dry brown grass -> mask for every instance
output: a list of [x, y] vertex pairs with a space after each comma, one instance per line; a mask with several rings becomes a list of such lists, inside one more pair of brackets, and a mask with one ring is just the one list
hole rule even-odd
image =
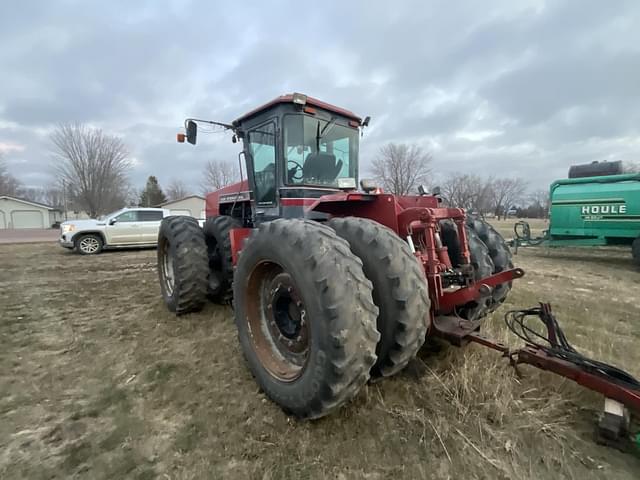
[[[300, 478], [522, 478], [637, 479], [640, 475], [640, 459], [592, 443], [593, 420], [602, 403], [600, 397], [557, 377], [523, 366], [521, 379], [498, 354], [477, 346], [434, 353], [424, 352], [400, 375], [365, 388], [355, 401], [332, 416], [313, 422], [299, 422], [286, 416], [261, 393], [245, 367], [236, 341], [231, 309], [209, 306], [202, 312], [177, 319], [163, 309], [155, 276], [155, 251], [110, 252], [93, 258], [71, 255], [52, 245], [0, 246], [0, 416], [0, 478], [256, 478], [263, 479]], [[539, 300], [551, 301], [574, 344], [585, 352], [615, 363], [640, 377], [640, 310], [639, 293], [640, 273], [632, 267], [627, 250], [609, 249], [522, 249], [515, 260], [528, 274], [518, 282], [505, 308], [532, 305]], [[518, 343], [505, 332], [500, 311], [485, 322], [484, 331], [506, 342]]]

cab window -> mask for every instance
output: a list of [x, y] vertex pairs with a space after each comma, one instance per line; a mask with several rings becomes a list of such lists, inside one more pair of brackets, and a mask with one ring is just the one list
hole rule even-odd
[[163, 217], [163, 212], [159, 211], [139, 211], [138, 213], [138, 217], [139, 221], [143, 221], [154, 222], [161, 221]]
[[255, 187], [254, 192], [255, 200], [258, 205], [269, 205], [275, 203], [276, 191], [276, 156], [275, 133], [275, 124], [271, 122], [255, 128], [248, 133], [248, 139], [250, 152], [253, 162], [253, 171], [255, 183]]
[[333, 187], [338, 187], [338, 179], [357, 176], [358, 129], [342, 125], [335, 118], [329, 121], [303, 115], [294, 114], [285, 116], [284, 127], [285, 146], [284, 151], [287, 169], [285, 180], [287, 184], [315, 185]]

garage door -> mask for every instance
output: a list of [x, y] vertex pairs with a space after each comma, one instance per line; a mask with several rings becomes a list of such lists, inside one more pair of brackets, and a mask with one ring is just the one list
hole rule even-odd
[[6, 227], [5, 215], [4, 211], [0, 211], [0, 229], [4, 229], [8, 227]]
[[176, 215], [191, 216], [191, 211], [187, 209], [179, 209], [173, 210], [173, 209], [170, 211], [171, 215]]
[[11, 216], [14, 229], [27, 228], [44, 228], [43, 217], [42, 212], [38, 210], [25, 210], [21, 211], [15, 211], [11, 212]]

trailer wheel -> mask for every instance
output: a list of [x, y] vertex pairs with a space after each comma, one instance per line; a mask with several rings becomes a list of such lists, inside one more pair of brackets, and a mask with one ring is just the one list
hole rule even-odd
[[377, 328], [381, 336], [376, 349], [377, 360], [371, 371], [371, 377], [390, 376], [403, 369], [416, 354], [424, 342], [429, 322], [430, 301], [424, 271], [406, 242], [390, 229], [374, 221], [362, 218], [347, 217], [331, 219], [328, 224], [341, 237], [348, 241], [352, 252], [362, 260], [365, 276], [373, 283], [373, 300], [379, 309]]
[[[487, 247], [494, 266], [492, 275], [514, 267], [512, 260], [512, 254], [503, 237], [487, 222], [483, 220], [475, 218], [467, 218], [467, 225], [476, 232], [482, 241]], [[512, 282], [497, 285], [492, 292], [492, 301], [489, 307], [489, 312], [493, 311], [501, 305], [505, 300], [512, 287]]]
[[162, 295], [169, 310], [179, 315], [194, 311], [200, 310], [206, 302], [207, 284], [207, 252], [203, 232], [195, 219], [187, 216], [171, 216], [163, 219], [159, 230], [157, 251], [158, 271]]
[[235, 317], [240, 344], [249, 367], [263, 391], [286, 412], [301, 418], [317, 418], [326, 415], [354, 397], [369, 378], [369, 372], [376, 360], [375, 351], [379, 336], [375, 325], [378, 309], [373, 302], [371, 282], [364, 275], [361, 261], [349, 250], [349, 245], [330, 228], [308, 220], [279, 219], [260, 225], [250, 236], [239, 257], [233, 283]]
[[214, 217], [208, 218], [205, 223], [203, 228], [208, 255], [209, 274], [208, 277], [208, 294], [210, 299], [217, 303], [226, 304], [230, 302], [232, 294], [233, 267], [230, 234], [231, 230], [242, 226], [239, 220], [226, 215], [221, 215]]
[[632, 246], [632, 256], [635, 264], [639, 266], [640, 266], [640, 236], [633, 241]]
[[[479, 280], [493, 274], [494, 266], [488, 248], [482, 241], [475, 231], [468, 226], [465, 228], [470, 256], [471, 263], [474, 269], [474, 276], [475, 280]], [[450, 259], [454, 267], [460, 266], [461, 262], [461, 250], [456, 226], [454, 222], [450, 220], [444, 220], [440, 222], [441, 232], [441, 238], [443, 245], [447, 247]], [[477, 320], [487, 315], [492, 303], [492, 298], [488, 297], [477, 301], [470, 302], [458, 308], [455, 312], [460, 316], [468, 320]]]

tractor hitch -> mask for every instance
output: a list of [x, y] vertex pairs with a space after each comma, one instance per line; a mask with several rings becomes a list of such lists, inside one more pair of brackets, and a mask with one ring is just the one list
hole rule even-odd
[[438, 310], [441, 312], [453, 312], [455, 307], [491, 294], [492, 290], [498, 285], [523, 277], [525, 273], [522, 269], [518, 268], [508, 269], [484, 278], [480, 281], [471, 285], [451, 291], [444, 290], [437, 303]]
[[[437, 316], [432, 323], [432, 333], [446, 340], [457, 347], [473, 342], [498, 351], [516, 368], [520, 364], [527, 364], [556, 374], [569, 379], [584, 387], [599, 393], [605, 397], [605, 408], [597, 427], [596, 438], [598, 442], [627, 451], [630, 432], [630, 410], [640, 413], [640, 382], [628, 373], [618, 368], [597, 360], [590, 359], [581, 354], [570, 345], [551, 310], [550, 304], [541, 303], [539, 307], [522, 310], [513, 310], [505, 313], [505, 321], [509, 329], [526, 343], [525, 347], [513, 349], [480, 333], [480, 321], [468, 321], [452, 316]], [[537, 317], [546, 327], [546, 338], [526, 324], [527, 317]]]

